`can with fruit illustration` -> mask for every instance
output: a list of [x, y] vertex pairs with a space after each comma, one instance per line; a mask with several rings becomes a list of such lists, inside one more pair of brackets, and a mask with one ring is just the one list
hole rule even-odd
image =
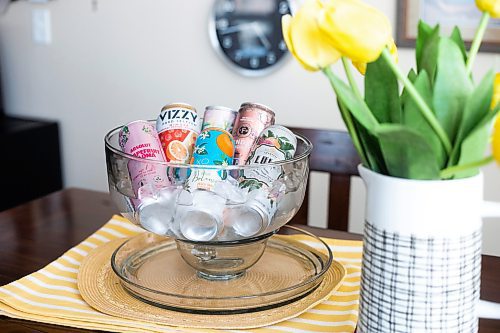
[[152, 123], [142, 120], [137, 120], [123, 126], [119, 133], [119, 143], [123, 152], [139, 158], [138, 160], [129, 160], [127, 165], [131, 180], [132, 188], [137, 197], [150, 195], [154, 189], [159, 189], [169, 185], [170, 183], [167, 177], [166, 166], [161, 164], [149, 162], [152, 161], [165, 161], [165, 157], [159, 141], [157, 131]]
[[296, 136], [287, 128], [279, 125], [273, 125], [264, 129], [251, 150], [247, 164], [262, 164], [262, 168], [245, 170], [243, 178], [240, 187], [244, 187], [259, 188], [263, 186], [272, 187], [272, 183], [276, 180], [282, 177], [283, 173], [282, 167], [277, 165], [265, 165], [273, 162], [291, 159], [294, 155], [296, 150], [297, 142]]
[[183, 103], [173, 103], [164, 106], [159, 115], [156, 122], [156, 127], [163, 150], [167, 161], [175, 163], [188, 163], [192, 154], [194, 146], [197, 136], [200, 132], [200, 121], [195, 108], [189, 104]]
[[[218, 128], [207, 128], [202, 131], [198, 137], [194, 150], [191, 164], [208, 166], [210, 165], [225, 166], [232, 165], [233, 161], [235, 146], [234, 140], [231, 134], [226, 130]], [[227, 179], [227, 170], [214, 170], [209, 168], [205, 169], [201, 168], [199, 169], [194, 169], [186, 183], [187, 190], [203, 189], [206, 190], [212, 190], [216, 182]]]
[[[243, 205], [233, 207], [226, 215], [225, 223], [231, 225], [235, 232], [243, 236], [252, 236], [270, 224], [276, 212], [279, 199], [284, 193], [282, 178], [284, 173], [283, 166], [271, 163], [291, 159], [294, 155], [296, 150], [297, 142], [296, 136], [288, 129], [282, 126], [276, 125], [272, 125], [263, 130], [253, 147], [249, 156], [247, 163], [251, 165], [259, 164], [260, 168], [251, 168], [244, 170], [243, 174], [239, 179], [239, 187], [246, 188], [258, 194]], [[247, 221], [243, 221], [239, 216], [246, 216]]]

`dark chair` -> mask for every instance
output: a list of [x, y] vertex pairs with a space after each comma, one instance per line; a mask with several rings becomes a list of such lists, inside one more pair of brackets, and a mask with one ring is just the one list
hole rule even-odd
[[[352, 143], [352, 141], [348, 133], [344, 131], [297, 128], [291, 128], [291, 130], [308, 138], [313, 144], [313, 150], [310, 157], [310, 171], [326, 172], [330, 174], [330, 185], [328, 197], [328, 229], [347, 231], [348, 227], [350, 188], [351, 176], [359, 176], [357, 167], [360, 162], [359, 156]], [[299, 211], [290, 223], [301, 224], [307, 224], [308, 210], [308, 206], [309, 184], [308, 185], [304, 201]]]

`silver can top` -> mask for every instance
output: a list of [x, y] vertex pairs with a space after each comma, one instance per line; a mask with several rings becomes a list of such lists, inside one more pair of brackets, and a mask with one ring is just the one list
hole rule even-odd
[[243, 102], [240, 107], [240, 111], [241, 111], [248, 108], [254, 108], [259, 109], [268, 113], [275, 117], [275, 112], [269, 107], [263, 104], [252, 102]]
[[181, 102], [176, 102], [172, 103], [169, 103], [162, 107], [161, 111], [174, 108], [183, 108], [191, 110], [195, 112], [197, 112], [195, 107], [187, 103]]
[[210, 105], [205, 107], [205, 112], [210, 110], [227, 111], [225, 112], [237, 113], [237, 111], [231, 108], [224, 106]]

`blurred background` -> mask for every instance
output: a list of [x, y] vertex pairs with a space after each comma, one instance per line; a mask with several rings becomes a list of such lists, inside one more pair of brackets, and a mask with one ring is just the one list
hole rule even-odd
[[[287, 126], [333, 129], [344, 129], [336, 104], [336, 98], [323, 74], [307, 72], [289, 56], [278, 70], [263, 77], [245, 77], [230, 69], [216, 53], [210, 42], [208, 27], [214, 1], [210, 0], [96, 0], [10, 1], [1, 0], [0, 7], [8, 5], [0, 16], [0, 64], [4, 114], [13, 117], [24, 117], [56, 121], [59, 126], [59, 136], [63, 186], [107, 191], [107, 183], [103, 136], [111, 129], [132, 120], [156, 118], [162, 106], [173, 101], [183, 101], [195, 106], [201, 113], [207, 105], [224, 105], [237, 109], [242, 102], [253, 101], [268, 105], [276, 111], [277, 123]], [[310, 216], [313, 225], [325, 226], [328, 176], [314, 174], [309, 178], [312, 185]], [[351, 194], [350, 231], [361, 232], [364, 212], [364, 187], [360, 179], [354, 179]], [[500, 245], [497, 239], [500, 232], [500, 220], [485, 220], [483, 253], [500, 255]], [[494, 164], [485, 168], [485, 199], [500, 201], [500, 168]], [[496, 53], [480, 53], [475, 65], [474, 76], [479, 79], [491, 68], [500, 72], [500, 55]], [[366, 1], [383, 11], [396, 28], [397, 12], [397, 0], [380, 1], [370, 0]], [[399, 48], [400, 67], [406, 72], [414, 65], [413, 49]], [[31, 165], [33, 174], [41, 178], [45, 177], [37, 165]], [[19, 175], [9, 175], [2, 166], [2, 177], [23, 177]], [[1, 154], [9, 154], [9, 148], [4, 145]], [[9, 196], [9, 189], [4, 189], [1, 197]], [[340, 75], [342, 71], [339, 63], [334, 68]], [[24, 154], [32, 154], [37, 148], [28, 149]], [[38, 145], [43, 144], [43, 139], [34, 138]], [[358, 82], [362, 86], [362, 77], [357, 75]]]

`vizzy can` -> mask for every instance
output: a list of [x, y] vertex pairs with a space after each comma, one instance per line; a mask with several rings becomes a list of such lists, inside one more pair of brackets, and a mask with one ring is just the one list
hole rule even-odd
[[200, 123], [198, 115], [194, 107], [185, 103], [173, 103], [164, 106], [159, 115], [156, 122], [156, 127], [163, 150], [167, 161], [174, 163], [188, 163], [192, 154], [195, 142], [197, 137], [200, 132]]
[[202, 129], [213, 127], [217, 128], [221, 128], [231, 133], [232, 133], [234, 125], [238, 112], [230, 108], [222, 106], [207, 106], [204, 113]]
[[244, 165], [247, 161], [253, 146], [263, 129], [274, 124], [275, 118], [275, 113], [268, 107], [264, 105], [256, 103], [247, 102], [242, 104], [238, 112], [233, 131], [233, 135], [236, 143], [235, 154], [235, 165]]

